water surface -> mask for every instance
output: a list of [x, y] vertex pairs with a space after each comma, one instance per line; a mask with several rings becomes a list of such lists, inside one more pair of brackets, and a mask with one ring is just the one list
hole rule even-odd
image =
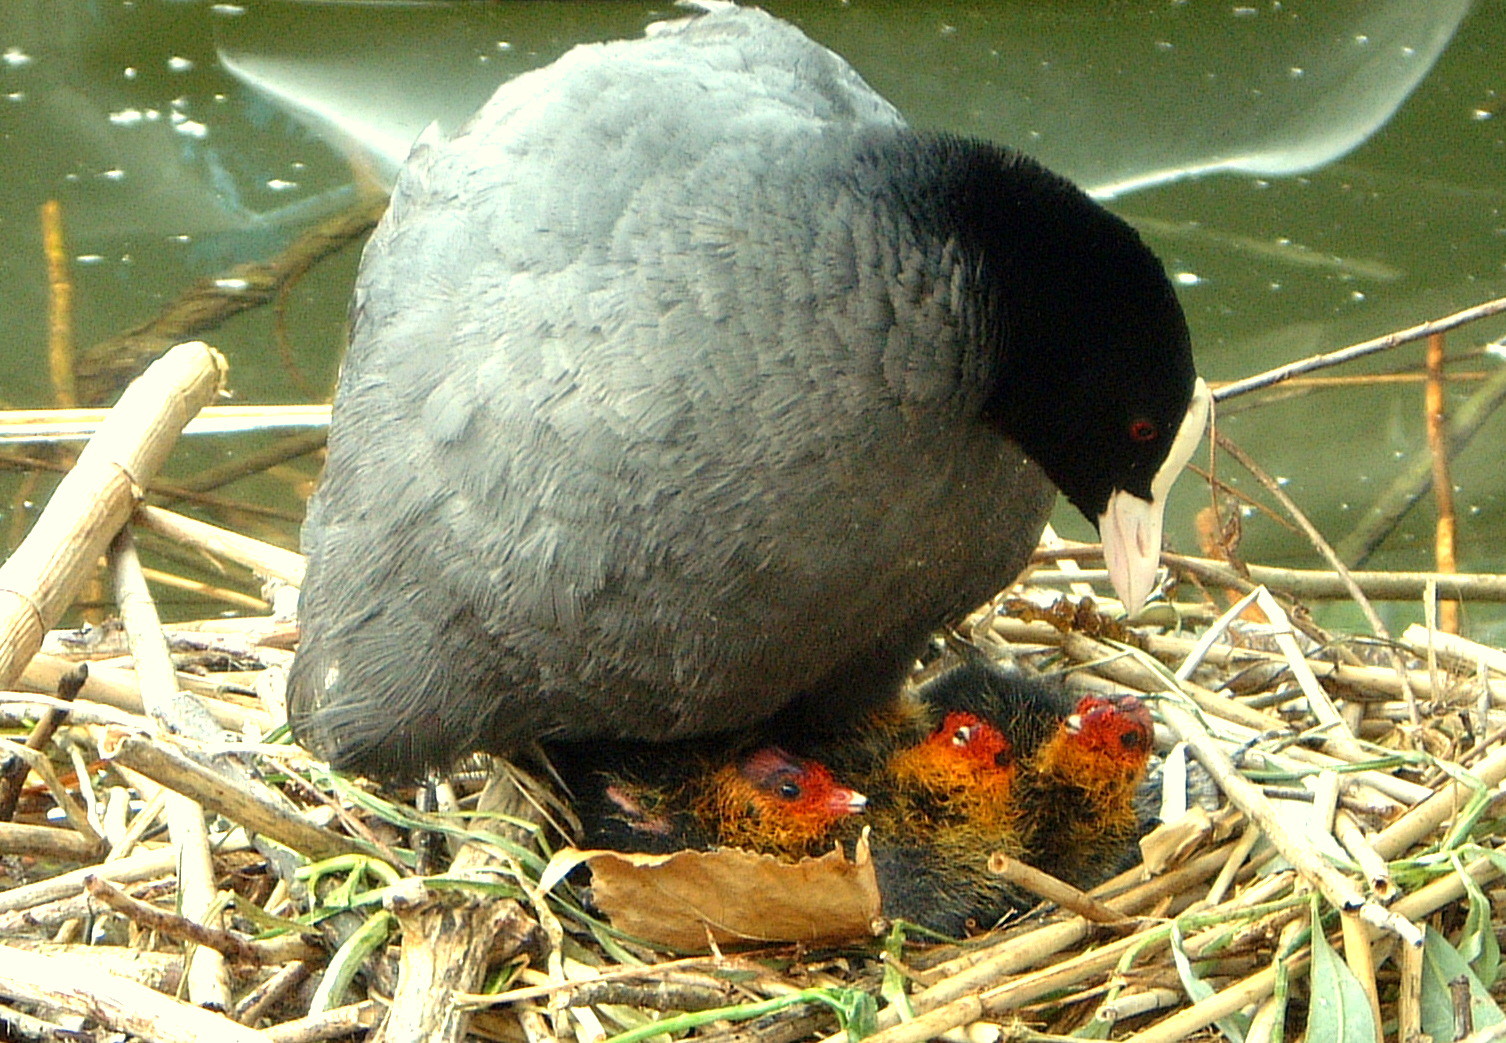
[[[1500, 97], [1506, 90], [1506, 3], [1370, 2], [901, 3], [854, 0], [766, 4], [848, 59], [917, 125], [990, 138], [1028, 151], [1092, 189], [1142, 230], [1177, 280], [1204, 375], [1223, 381], [1506, 295], [1506, 155]], [[551, 60], [576, 43], [634, 35], [673, 8], [636, 2], [525, 2], [443, 4], [98, 2], [9, 1], [0, 11], [0, 395], [10, 408], [53, 403], [45, 356], [47, 288], [37, 211], [45, 199], [60, 201], [74, 284], [74, 338], [83, 349], [144, 321], [196, 279], [275, 254], [313, 223], [356, 201], [357, 187], [388, 179], [414, 133], [433, 118], [453, 127], [501, 80]], [[1425, 441], [1418, 382], [1330, 387], [1228, 410], [1225, 429], [1273, 472], [1335, 542]], [[307, 402], [326, 397], [336, 371], [357, 251], [354, 245], [300, 279], [283, 300], [281, 344], [271, 308], [247, 312], [206, 336], [228, 355], [237, 402]], [[1506, 476], [1500, 449], [1506, 421], [1493, 419], [1455, 462], [1462, 570], [1506, 569]], [[260, 510], [215, 509], [206, 516], [289, 546], [317, 462], [309, 458], [221, 491]], [[1432, 504], [1425, 500], [1371, 558], [1376, 567], [1430, 567]], [[1241, 552], [1252, 561], [1314, 565], [1306, 543], [1257, 513], [1249, 515]], [[0, 537], [7, 551], [51, 486], [0, 472]], [[194, 439], [175, 454], [171, 474], [190, 475], [272, 441], [259, 435]], [[1500, 359], [1478, 349], [1506, 333], [1506, 319], [1456, 332], [1447, 343], [1460, 373], [1493, 373]], [[1190, 514], [1209, 499], [1200, 483], [1183, 480], [1167, 529], [1174, 546], [1196, 550]], [[1420, 345], [1342, 370], [1343, 374], [1419, 369]], [[1089, 526], [1063, 508], [1061, 530], [1088, 539]], [[1450, 386], [1455, 405], [1480, 385], [1466, 378]], [[1226, 461], [1220, 474], [1253, 491]]]

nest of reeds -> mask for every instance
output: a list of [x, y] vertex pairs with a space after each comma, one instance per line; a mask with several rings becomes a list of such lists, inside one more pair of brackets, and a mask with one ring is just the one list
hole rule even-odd
[[[395, 1040], [505, 1039], [907, 1040], [1276, 1038], [1305, 1031], [1308, 1039], [1503, 1039], [1495, 908], [1500, 899], [1506, 655], [1451, 633], [1449, 615], [1392, 636], [1368, 608], [1369, 599], [1500, 599], [1506, 577], [1286, 571], [1240, 565], [1216, 537], [1202, 559], [1167, 554], [1169, 600], [1131, 623], [1094, 592], [1093, 547], [1049, 541], [1025, 582], [958, 624], [950, 639], [1033, 670], [1072, 670], [1081, 683], [1137, 692], [1151, 701], [1158, 724], [1162, 824], [1142, 841], [1143, 863], [1086, 894], [999, 861], [1014, 882], [1043, 896], [1036, 910], [954, 941], [879, 920], [850, 942], [664, 947], [593, 916], [573, 877], [549, 865], [570, 825], [548, 782], [499, 761], [418, 791], [392, 793], [335, 775], [286, 740], [279, 685], [297, 637], [293, 621], [266, 614], [162, 629], [129, 533], [142, 527], [290, 589], [301, 576], [298, 556], [137, 502], [177, 431], [219, 388], [224, 360], [201, 343], [176, 347], [133, 385], [57, 490], [34, 531], [0, 571], [0, 670], [11, 687], [4, 710], [17, 735], [0, 786], [0, 997], [8, 1039], [114, 1032], [147, 1039], [310, 1040], [356, 1035]], [[120, 624], [50, 632], [108, 548]], [[1371, 635], [1335, 638], [1312, 623], [1301, 603], [1338, 590], [1370, 614]], [[1212, 786], [1189, 798], [1189, 765]]]

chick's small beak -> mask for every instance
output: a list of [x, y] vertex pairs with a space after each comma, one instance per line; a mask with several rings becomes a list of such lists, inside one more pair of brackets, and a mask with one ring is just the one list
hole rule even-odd
[[1123, 490], [1115, 490], [1098, 521], [1106, 565], [1114, 588], [1130, 616], [1140, 610], [1153, 587], [1159, 559], [1164, 508], [1171, 486], [1192, 455], [1207, 425], [1211, 398], [1206, 383], [1200, 378], [1196, 380], [1189, 406], [1166, 458], [1152, 480], [1150, 501]]
[[839, 787], [831, 795], [831, 811], [840, 814], [854, 814], [862, 812], [865, 808], [867, 803], [866, 796], [858, 792]]

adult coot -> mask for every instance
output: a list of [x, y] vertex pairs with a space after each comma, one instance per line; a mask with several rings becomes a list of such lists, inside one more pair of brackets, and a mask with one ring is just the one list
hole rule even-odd
[[669, 739], [750, 725], [797, 701], [817, 720], [849, 715], [889, 695], [930, 631], [1013, 580], [1036, 542], [1058, 488], [1100, 528], [1116, 589], [1133, 609], [1151, 588], [1165, 493], [1204, 428], [1207, 392], [1196, 379], [1184, 319], [1161, 266], [1130, 227], [1027, 158], [987, 143], [915, 131], [841, 59], [765, 12], [708, 3], [702, 16], [653, 27], [643, 40], [577, 47], [552, 65], [509, 81], [449, 140], [428, 131], [415, 147], [362, 261], [323, 477], [302, 533], [309, 566], [301, 603], [303, 639], [288, 682], [295, 736], [343, 769], [408, 778], [474, 749], [506, 751], [533, 738]]

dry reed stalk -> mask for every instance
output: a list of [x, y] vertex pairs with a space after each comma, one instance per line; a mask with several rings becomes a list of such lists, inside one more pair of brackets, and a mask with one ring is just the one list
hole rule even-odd
[[[94, 874], [117, 883], [130, 883], [157, 878], [175, 872], [177, 853], [170, 847], [161, 847], [95, 866], [71, 871], [37, 882], [18, 885], [0, 892], [0, 933], [18, 926], [5, 915], [27, 910], [55, 901], [72, 898], [82, 893], [86, 876]], [[213, 834], [215, 852], [224, 853], [249, 850], [249, 840], [242, 829], [226, 834]]]
[[1388, 865], [1375, 849], [1354, 818], [1348, 811], [1340, 809], [1336, 814], [1334, 824], [1334, 835], [1360, 868], [1370, 890], [1379, 901], [1388, 903], [1395, 897], [1397, 890]]
[[1481, 668], [1501, 674], [1506, 674], [1506, 651], [1492, 648], [1455, 634], [1447, 634], [1413, 623], [1403, 633], [1401, 641], [1419, 655], [1425, 657], [1433, 652], [1459, 663], [1465, 668], [1472, 671]]
[[[1275, 985], [1276, 971], [1271, 968], [1265, 968], [1206, 999], [1188, 1006], [1146, 1029], [1126, 1037], [1121, 1043], [1183, 1043], [1200, 1030], [1269, 996]], [[1287, 972], [1296, 975], [1306, 971], [1311, 956], [1305, 950], [1286, 961]]]
[[303, 816], [287, 809], [236, 779], [204, 766], [173, 747], [170, 740], [131, 736], [123, 739], [112, 753], [112, 760], [141, 774], [172, 791], [192, 798], [207, 808], [259, 834], [265, 835], [316, 861], [350, 853], [378, 854], [355, 840], [314, 825]]
[[[1170, 567], [1216, 586], [1235, 586], [1247, 591], [1257, 584], [1303, 599], [1332, 600], [1348, 598], [1348, 589], [1337, 572], [1285, 568], [1255, 564], [1247, 565], [1247, 576], [1224, 562], [1163, 551], [1161, 560]], [[1428, 582], [1435, 583], [1442, 594], [1478, 601], [1506, 601], [1506, 575], [1478, 573], [1457, 573], [1350, 571], [1350, 577], [1367, 596], [1375, 600], [1419, 601]], [[1038, 549], [1030, 559], [1036, 563], [1053, 561], [1064, 555], [1075, 559], [1102, 560], [1101, 545], [1063, 541], [1059, 547]], [[1086, 580], [1106, 581], [1108, 572], [1095, 570], [1057, 578], [1046, 572], [1042, 583], [1053, 586]], [[1031, 573], [1032, 583], [1040, 573]]]
[[[1444, 335], [1441, 331], [1430, 334], [1427, 340], [1426, 362], [1427, 378], [1424, 399], [1424, 414], [1428, 445], [1432, 458], [1432, 487], [1437, 510], [1435, 538], [1435, 564], [1440, 573], [1457, 572], [1456, 539], [1457, 522], [1449, 460], [1449, 437], [1447, 428], [1444, 365]], [[1459, 602], [1451, 599], [1439, 603], [1439, 630], [1454, 634], [1459, 632]]]
[[137, 509], [134, 520], [142, 527], [168, 539], [244, 565], [263, 578], [274, 578], [295, 586], [302, 583], [305, 565], [303, 556], [210, 524], [154, 506], [144, 505]]
[[186, 421], [221, 390], [226, 364], [217, 351], [201, 343], [189, 343], [173, 348], [127, 389], [97, 437], [91, 440], [24, 541], [0, 568], [0, 686], [9, 685], [40, 647], [42, 638], [68, 608], [104, 549], [135, 508], [146, 482], [156, 473]]
[[0, 991], [14, 998], [81, 1013], [110, 1029], [165, 1043], [202, 1043], [210, 1039], [227, 1043], [266, 1043], [266, 1037], [225, 1017], [189, 1003], [180, 1002], [143, 985], [101, 971], [97, 965], [85, 959], [42, 954], [0, 945]]
[[0, 826], [0, 850], [9, 856], [27, 856], [73, 863], [92, 862], [104, 856], [108, 848], [100, 838], [86, 836], [75, 831], [53, 827], [2, 822]]
[[374, 999], [332, 1009], [269, 1027], [257, 1035], [265, 1043], [317, 1043], [324, 1040], [344, 1038], [378, 1025], [385, 1012], [385, 1007]]
[[48, 199], [39, 208], [43, 248], [46, 261], [48, 292], [48, 358], [55, 405], [66, 408], [75, 405], [77, 399], [74, 372], [73, 316], [72, 312], [73, 288], [63, 230], [61, 204], [55, 199]]
[[300, 960], [293, 960], [286, 963], [239, 1000], [231, 1013], [235, 1020], [244, 1025], [254, 1027], [264, 1014], [276, 1004], [282, 1002], [289, 992], [301, 986], [308, 978], [311, 971], [310, 963]]
[[[91, 665], [90, 674], [79, 694], [79, 700], [97, 703], [137, 715], [145, 713], [139, 684], [134, 671], [101, 665]], [[222, 728], [242, 734], [252, 729], [264, 732], [271, 728], [271, 718], [267, 712], [220, 699], [206, 700], [207, 708]], [[27, 665], [17, 683], [25, 691], [44, 693], [56, 690], [58, 679], [77, 665], [74, 661], [39, 652]], [[193, 688], [192, 681], [204, 686], [204, 680], [178, 675], [179, 686]]]
[[[160, 726], [201, 739], [212, 733], [214, 725], [197, 719], [180, 703], [175, 671], [129, 529], [121, 529], [111, 542], [110, 557], [115, 579], [115, 600], [129, 641], [147, 715]], [[166, 797], [165, 812], [172, 841], [179, 852], [178, 877], [179, 904], [186, 918], [214, 930], [209, 918], [218, 915], [218, 894], [203, 807], [175, 789]], [[221, 952], [200, 945], [189, 952], [187, 974], [189, 998], [198, 1005], [220, 1010], [230, 1009], [231, 997], [229, 975]]]
[[[222, 405], [206, 407], [185, 426], [184, 435], [223, 434], [293, 428], [327, 429], [331, 410], [328, 405], [295, 404], [291, 405]], [[56, 408], [41, 409], [0, 410], [0, 444], [19, 444], [82, 441], [94, 436], [111, 411], [101, 408]], [[185, 484], [184, 489], [202, 491], [193, 484]]]
[[[1281, 387], [1286, 390], [1300, 390], [1359, 387], [1364, 388], [1403, 384], [1425, 384], [1429, 378], [1426, 373], [1399, 371], [1345, 375], [1291, 378], [1281, 382]], [[1455, 370], [1445, 374], [1444, 378], [1447, 383], [1454, 384], [1477, 382], [1488, 379], [1494, 371], [1480, 370]], [[1210, 388], [1216, 391], [1226, 384], [1210, 381]]]
[[1022, 888], [1092, 922], [1117, 927], [1133, 926], [1133, 922], [1130, 918], [1063, 881], [1002, 853], [996, 853], [989, 859], [988, 870], [1007, 882]]
[[259, 942], [237, 932], [219, 928], [212, 928], [186, 917], [132, 897], [96, 875], [85, 879], [85, 887], [89, 894], [106, 906], [144, 928], [172, 941], [206, 946], [237, 962], [247, 964], [268, 964], [294, 958], [319, 960], [324, 952], [297, 939], [292, 947], [285, 944]]

